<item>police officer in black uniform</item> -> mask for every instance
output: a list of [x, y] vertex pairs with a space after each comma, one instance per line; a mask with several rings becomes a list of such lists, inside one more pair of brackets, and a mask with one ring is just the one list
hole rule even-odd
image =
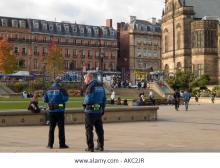
[[105, 90], [101, 83], [100, 83], [95, 80], [93, 80], [93, 75], [89, 73], [85, 77], [85, 97], [83, 103], [85, 115], [85, 124], [86, 132], [87, 146], [88, 146], [85, 150], [90, 152], [94, 152], [93, 132], [93, 126], [95, 127], [97, 136], [98, 138], [97, 143], [97, 147], [94, 149], [98, 151], [103, 151], [104, 149], [104, 132], [103, 127], [102, 116], [104, 113], [105, 108], [106, 98]]
[[180, 96], [181, 98], [180, 93], [178, 90], [175, 90], [174, 95], [173, 93], [175, 107], [175, 110], [178, 111], [180, 102]]
[[58, 124], [59, 132], [59, 142], [60, 148], [70, 148], [66, 145], [65, 141], [65, 137], [64, 120], [65, 103], [68, 101], [68, 95], [65, 89], [61, 87], [60, 83], [60, 78], [58, 77], [50, 88], [45, 92], [44, 96], [44, 100], [47, 104], [48, 102], [49, 110], [50, 127], [49, 132], [49, 140], [48, 145], [47, 147], [51, 149], [53, 148], [54, 140], [54, 133], [56, 125]]

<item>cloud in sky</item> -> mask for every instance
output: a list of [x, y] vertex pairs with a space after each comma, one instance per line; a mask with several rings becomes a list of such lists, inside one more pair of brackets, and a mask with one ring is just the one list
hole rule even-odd
[[51, 20], [75, 22], [83, 24], [96, 25], [104, 25], [107, 18], [112, 18], [114, 23], [123, 21], [125, 22], [129, 21], [129, 16], [133, 15], [140, 19], [149, 19], [153, 17], [161, 18], [162, 11], [164, 3], [164, 0], [110, 0], [60, 0], [62, 1], [54, 0], [1, 0], [0, 7], [0, 16], [18, 17], [25, 18], [34, 18], [38, 19]]

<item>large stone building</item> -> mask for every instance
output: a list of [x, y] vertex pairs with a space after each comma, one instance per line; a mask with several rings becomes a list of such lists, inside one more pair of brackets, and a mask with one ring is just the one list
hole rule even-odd
[[97, 26], [83, 25], [74, 23], [64, 22], [57, 22], [41, 20], [31, 19], [16, 18], [4, 17], [0, 17], [0, 37], [7, 38], [9, 42], [13, 44], [14, 50], [18, 63], [24, 70], [28, 70], [36, 73], [40, 73], [43, 69], [48, 52], [48, 47], [52, 42], [57, 44], [62, 49], [62, 53], [65, 64], [66, 71], [73, 71], [77, 70], [81, 71], [85, 66], [87, 70], [94, 70], [100, 68], [102, 57], [104, 61], [102, 65], [102, 70], [114, 71], [116, 70], [117, 60], [117, 54], [118, 50], [117, 45], [117, 32], [112, 27], [112, 20], [110, 19], [106, 21], [107, 26], [103, 26], [99, 27]]
[[178, 70], [191, 71], [198, 76], [204, 74], [208, 74], [211, 79], [210, 84], [215, 84], [220, 83], [220, 30], [219, 20], [220, 14], [220, 4], [218, 0], [165, 0], [165, 10], [163, 11], [162, 24], [161, 26], [162, 30], [162, 69], [168, 72], [175, 72]]
[[122, 76], [124, 80], [126, 79], [130, 80], [134, 83], [139, 80], [142, 80], [146, 78], [148, 73], [152, 71], [160, 70], [160, 64], [161, 52], [160, 54], [161, 46], [161, 35], [160, 22], [159, 24], [154, 17], [151, 22], [144, 20], [139, 20], [134, 16], [130, 16], [130, 23], [126, 23], [122, 22], [117, 24], [118, 38], [119, 45], [118, 64], [118, 69], [122, 72]]

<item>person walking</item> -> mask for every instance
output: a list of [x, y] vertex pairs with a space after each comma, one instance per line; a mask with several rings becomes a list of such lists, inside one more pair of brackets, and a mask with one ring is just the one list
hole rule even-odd
[[180, 98], [180, 92], [177, 90], [175, 90], [174, 95], [173, 93], [175, 107], [175, 108], [177, 112], [179, 108]]
[[49, 128], [49, 138], [48, 145], [47, 147], [51, 149], [53, 148], [54, 140], [54, 133], [56, 125], [58, 124], [59, 132], [59, 146], [61, 149], [64, 148], [69, 148], [69, 147], [65, 142], [65, 133], [64, 122], [65, 118], [64, 116], [65, 108], [65, 104], [68, 100], [69, 97], [66, 91], [61, 85], [60, 83], [61, 81], [59, 77], [57, 77], [51, 87], [45, 92], [44, 97], [44, 102], [48, 103], [49, 109], [49, 117], [50, 121]]
[[115, 97], [116, 99], [115, 95], [116, 95], [114, 90], [112, 90], [111, 95], [111, 104], [115, 104]]
[[151, 91], [150, 91], [148, 96], [153, 106], [155, 106], [155, 102], [154, 93]]
[[188, 107], [191, 96], [191, 95], [186, 89], [183, 94], [183, 99], [185, 107], [185, 110], [188, 111]]
[[198, 91], [195, 95], [195, 100], [198, 105], [199, 102], [199, 95]]
[[97, 141], [97, 147], [94, 149], [97, 151], [103, 151], [104, 149], [104, 132], [102, 119], [102, 115], [104, 115], [105, 108], [106, 102], [106, 97], [105, 90], [102, 83], [98, 83], [97, 81], [93, 79], [93, 75], [89, 72], [85, 77], [86, 91], [83, 103], [84, 110], [85, 116], [85, 126], [86, 132], [87, 148], [84, 150], [90, 152], [94, 152], [93, 132], [93, 127], [95, 127], [96, 133], [98, 138]]
[[212, 92], [211, 95], [211, 101], [214, 105], [216, 94], [216, 92]]

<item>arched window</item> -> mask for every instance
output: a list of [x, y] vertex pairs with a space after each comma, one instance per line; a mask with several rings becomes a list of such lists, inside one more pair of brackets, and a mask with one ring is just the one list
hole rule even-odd
[[164, 44], [163, 43], [164, 50], [163, 48], [164, 52], [168, 52], [169, 48], [169, 44], [168, 31], [166, 28], [163, 32], [164, 36], [163, 42]]
[[177, 33], [177, 50], [179, 50], [181, 45], [181, 32], [179, 30]]
[[179, 22], [176, 26], [176, 33], [177, 31], [176, 38], [176, 48], [178, 51], [181, 47], [181, 26]]
[[169, 73], [169, 66], [170, 65], [166, 64], [164, 69], [165, 71], [165, 73]]
[[165, 41], [164, 39], [165, 45], [164, 43], [165, 52], [168, 52], [168, 48], [169, 42], [168, 35], [165, 35], [165, 39], [164, 37]]
[[180, 62], [178, 62], [176, 67], [177, 69], [175, 70], [180, 71], [182, 70], [182, 66]]

